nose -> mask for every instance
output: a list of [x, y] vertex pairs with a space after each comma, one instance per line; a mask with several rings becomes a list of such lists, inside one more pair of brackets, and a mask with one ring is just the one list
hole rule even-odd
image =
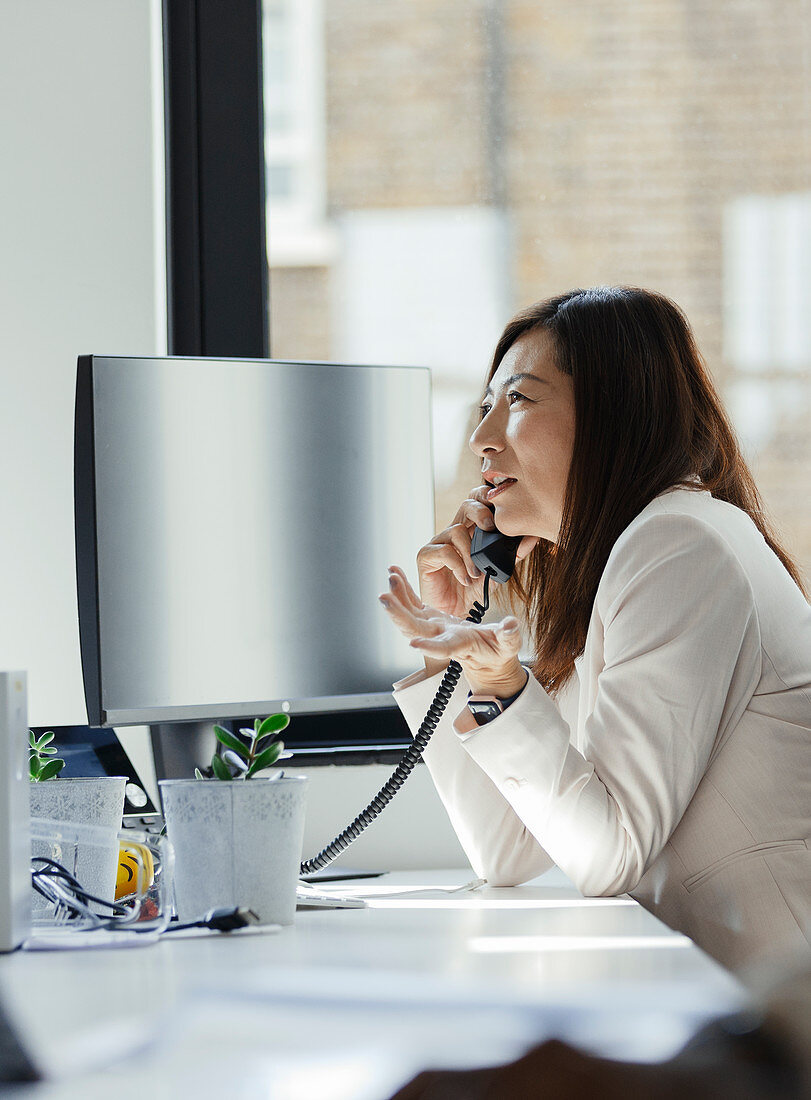
[[469, 447], [478, 457], [482, 458], [487, 454], [497, 453], [503, 449], [503, 430], [497, 408], [493, 406], [475, 428], [469, 439]]

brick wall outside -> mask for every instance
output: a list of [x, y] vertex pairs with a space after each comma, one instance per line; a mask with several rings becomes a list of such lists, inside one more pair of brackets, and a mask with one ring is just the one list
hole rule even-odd
[[[574, 286], [627, 282], [656, 288], [676, 299], [691, 319], [703, 352], [723, 391], [733, 367], [722, 359], [722, 216], [726, 203], [741, 195], [811, 191], [811, 1], [800, 0], [626, 0], [621, 5], [588, 0], [325, 0], [328, 218], [346, 210], [495, 204], [506, 207], [513, 227], [511, 283], [515, 307]], [[811, 445], [808, 428], [811, 377], [806, 374], [807, 401], [759, 457], [756, 472], [767, 503], [811, 576]], [[274, 354], [329, 358], [328, 308], [316, 323], [318, 301], [328, 290], [328, 272], [313, 268], [272, 269]], [[438, 502], [437, 517], [444, 522], [475, 474], [475, 464], [461, 458], [458, 483]]]

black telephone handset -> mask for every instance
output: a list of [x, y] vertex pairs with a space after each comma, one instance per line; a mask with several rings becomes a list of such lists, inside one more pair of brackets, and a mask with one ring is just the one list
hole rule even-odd
[[522, 536], [506, 536], [496, 529], [488, 531], [475, 527], [471, 541], [471, 556], [474, 563], [481, 571], [487, 573], [499, 583], [505, 583], [511, 576], [514, 570], [517, 550]]
[[[378, 794], [361, 814], [317, 856], [301, 863], [300, 872], [301, 876], [311, 876], [335, 860], [385, 808], [406, 780], [417, 763], [451, 697], [462, 671], [459, 663], [451, 659], [433, 701], [411, 745], [405, 752], [393, 774]], [[489, 607], [489, 586], [491, 579], [503, 584], [509, 579], [515, 567], [516, 554], [522, 536], [506, 536], [497, 530], [485, 531], [477, 527], [473, 532], [471, 543], [471, 558], [484, 575], [482, 603], [475, 601], [466, 620], [478, 624]]]

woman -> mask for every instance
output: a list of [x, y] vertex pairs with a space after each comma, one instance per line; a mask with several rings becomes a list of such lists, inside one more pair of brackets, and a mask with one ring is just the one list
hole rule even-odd
[[[449, 657], [460, 661], [464, 675], [423, 755], [473, 869], [493, 885], [520, 884], [557, 863], [587, 896], [627, 893], [729, 967], [737, 969], [769, 953], [808, 952], [811, 935], [811, 614], [795, 567], [766, 525], [755, 488], [685, 319], [672, 301], [635, 288], [599, 288], [569, 292], [524, 310], [508, 324], [496, 348], [472, 448], [481, 461], [483, 483], [462, 504], [452, 524], [418, 553], [421, 600], [395, 566], [383, 602], [395, 624], [425, 656], [425, 669], [395, 686], [395, 697], [413, 730], [424, 716]], [[512, 610], [522, 609], [535, 644], [532, 666], [519, 663], [521, 629], [514, 615], [482, 626], [462, 621], [483, 587], [469, 550], [473, 525], [523, 537], [509, 591]]]

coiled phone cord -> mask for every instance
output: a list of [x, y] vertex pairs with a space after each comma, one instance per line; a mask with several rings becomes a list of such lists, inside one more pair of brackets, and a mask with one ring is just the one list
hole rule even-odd
[[[324, 868], [337, 858], [382, 812], [396, 794], [421, 758], [423, 752], [448, 704], [462, 672], [461, 666], [455, 659], [451, 659], [429, 709], [412, 743], [402, 757], [393, 774], [366, 808], [350, 825], [316, 856], [300, 864], [300, 875], [309, 875]], [[490, 570], [485, 570], [482, 602], [475, 601], [465, 621], [480, 623], [489, 606], [489, 596]]]

